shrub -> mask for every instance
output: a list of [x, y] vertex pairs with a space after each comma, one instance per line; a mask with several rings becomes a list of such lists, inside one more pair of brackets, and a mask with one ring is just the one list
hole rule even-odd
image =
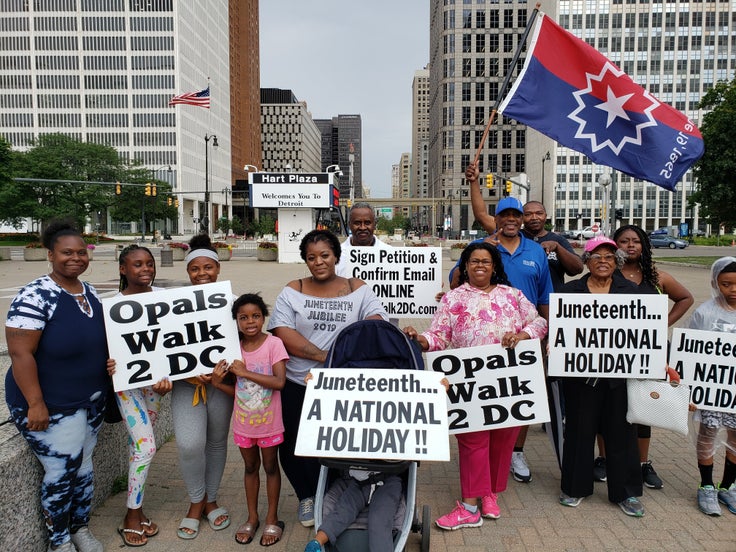
[[464, 249], [467, 247], [468, 243], [469, 242], [456, 242], [458, 243], [454, 243], [451, 247], [451, 249]]
[[268, 249], [277, 250], [278, 248], [278, 244], [274, 242], [264, 241], [258, 243], [258, 248], [261, 249]]
[[42, 248], [44, 247], [42, 243], [40, 242], [30, 242], [25, 245], [25, 248]]
[[171, 242], [168, 244], [170, 248], [184, 249], [182, 250], [186, 251], [189, 249], [189, 245], [185, 243], [177, 242]]

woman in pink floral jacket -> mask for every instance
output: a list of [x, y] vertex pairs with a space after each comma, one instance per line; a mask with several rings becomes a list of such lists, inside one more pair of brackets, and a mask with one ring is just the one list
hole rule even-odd
[[[499, 343], [508, 348], [514, 348], [521, 339], [545, 338], [547, 331], [547, 322], [519, 290], [509, 285], [500, 255], [495, 246], [482, 242], [470, 245], [463, 251], [460, 262], [460, 286], [444, 295], [429, 330], [420, 334], [410, 326], [403, 331], [418, 341], [424, 351], [442, 350], [448, 348], [462, 348]], [[441, 529], [452, 530], [483, 525], [481, 517], [494, 518], [501, 517], [496, 495], [505, 490], [513, 448], [519, 429], [515, 427], [458, 434], [459, 467], [462, 498], [452, 512], [435, 520]], [[478, 496], [482, 500], [479, 509]]]

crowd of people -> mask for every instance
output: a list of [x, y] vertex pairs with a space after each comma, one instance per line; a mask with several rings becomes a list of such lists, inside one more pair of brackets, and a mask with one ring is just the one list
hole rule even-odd
[[[199, 535], [201, 518], [216, 532], [231, 526], [230, 512], [217, 502], [231, 432], [243, 459], [247, 518], [234, 532], [239, 544], [251, 543], [262, 526], [258, 510], [261, 465], [266, 475], [267, 510], [259, 543], [266, 547], [280, 542], [285, 526], [278, 513], [282, 469], [299, 500], [297, 519], [305, 527], [313, 526], [319, 459], [294, 455], [300, 418], [311, 370], [324, 366], [328, 350], [341, 329], [359, 320], [389, 320], [384, 306], [367, 283], [349, 276], [345, 252], [353, 247], [390, 247], [375, 237], [375, 214], [368, 204], [355, 204], [347, 221], [353, 235], [342, 244], [329, 230], [312, 230], [301, 239], [300, 254], [311, 276], [287, 282], [271, 309], [257, 292], [233, 297], [231, 315], [239, 335], [240, 357], [218, 359], [211, 373], [174, 381], [164, 378], [143, 387], [115, 392], [112, 407], [118, 409], [129, 436], [127, 510], [118, 531], [125, 546], [141, 547], [161, 531], [143, 511], [146, 478], [157, 448], [153, 431], [162, 397], [169, 393], [181, 473], [190, 503], [176, 531], [179, 538], [190, 541]], [[92, 455], [117, 366], [128, 359], [109, 358], [101, 303], [94, 288], [80, 278], [89, 265], [88, 250], [80, 233], [70, 223], [54, 222], [42, 233], [51, 271], [23, 287], [12, 302], [6, 319], [6, 335], [12, 366], [6, 377], [6, 397], [12, 420], [42, 466], [41, 505], [48, 530], [50, 551], [100, 552], [104, 547], [88, 530], [94, 479]], [[621, 226], [612, 237], [588, 240], [580, 257], [566, 240], [544, 228], [547, 215], [542, 203], [506, 197], [499, 202], [493, 216], [487, 214], [479, 189], [477, 168], [472, 164], [466, 171], [474, 213], [490, 236], [468, 244], [450, 275], [450, 292], [438, 295], [439, 306], [426, 332], [407, 326], [402, 330], [426, 351], [496, 344], [513, 350], [522, 340], [539, 339], [546, 348], [550, 293], [601, 294], [665, 294], [670, 298], [669, 326], [684, 316], [693, 303], [692, 294], [669, 274], [655, 268], [647, 236], [637, 225]], [[643, 516], [642, 487], [663, 488], [649, 457], [650, 428], [626, 422], [627, 394], [625, 378], [565, 378], [547, 380], [551, 422], [545, 425], [561, 470], [560, 505], [574, 507], [593, 492], [594, 481], [607, 481], [609, 500], [631, 516]], [[523, 453], [527, 426], [457, 434], [460, 496], [452, 510], [435, 521], [445, 531], [480, 526], [485, 518], [500, 518], [498, 495], [506, 489], [509, 475], [525, 484], [533, 479]], [[736, 514], [736, 415], [699, 410], [697, 462], [702, 480], [696, 496], [699, 509], [709, 515], [721, 515], [719, 501]], [[690, 328], [732, 332], [736, 326], [736, 258], [726, 257], [712, 265], [713, 299], [698, 308], [687, 323]], [[150, 249], [136, 244], [124, 248], [119, 256], [120, 296], [157, 292], [155, 259]], [[221, 267], [208, 235], [196, 235], [191, 241], [185, 269], [192, 285], [216, 283]], [[347, 523], [329, 517], [306, 548], [312, 552], [335, 540]], [[722, 481], [717, 486], [712, 478], [717, 432], [726, 427], [729, 442]], [[377, 530], [369, 549], [386, 550], [386, 532]], [[315, 311], [330, 311], [330, 327], [314, 323]], [[355, 484], [356, 502], [361, 500], [362, 487]]]

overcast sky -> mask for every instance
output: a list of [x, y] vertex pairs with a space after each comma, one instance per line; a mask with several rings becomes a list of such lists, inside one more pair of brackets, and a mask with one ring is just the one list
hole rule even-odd
[[259, 3], [260, 17], [260, 85], [264, 88], [291, 89], [299, 101], [305, 101], [314, 119], [330, 118], [340, 114], [360, 114], [362, 118], [363, 183], [370, 187], [372, 197], [391, 197], [391, 166], [398, 163], [403, 152], [411, 152], [411, 88], [414, 72], [428, 64], [429, 38], [429, 2], [425, 0], [371, 0], [363, 2], [340, 0], [263, 0]]

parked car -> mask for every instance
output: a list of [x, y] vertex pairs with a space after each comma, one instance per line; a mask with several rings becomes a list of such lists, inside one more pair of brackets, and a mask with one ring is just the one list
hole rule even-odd
[[559, 235], [567, 239], [576, 239], [577, 233], [576, 234], [577, 231], [570, 230], [566, 230], [561, 232], [560, 231]]
[[698, 229], [693, 229], [692, 231], [692, 235], [695, 237], [702, 237], [706, 236], [706, 232], [702, 230]]
[[571, 230], [573, 239], [592, 239], [597, 235], [602, 233], [600, 231], [594, 232], [590, 226], [588, 226], [581, 230]]
[[679, 248], [682, 249], [686, 248], [689, 244], [687, 242], [680, 239], [677, 239], [670, 236], [660, 236], [650, 235], [650, 243], [653, 248], [667, 247], [671, 249]]
[[658, 228], [650, 233], [650, 236], [654, 237], [655, 236], [664, 236], [668, 235], [668, 230], [665, 228]]

